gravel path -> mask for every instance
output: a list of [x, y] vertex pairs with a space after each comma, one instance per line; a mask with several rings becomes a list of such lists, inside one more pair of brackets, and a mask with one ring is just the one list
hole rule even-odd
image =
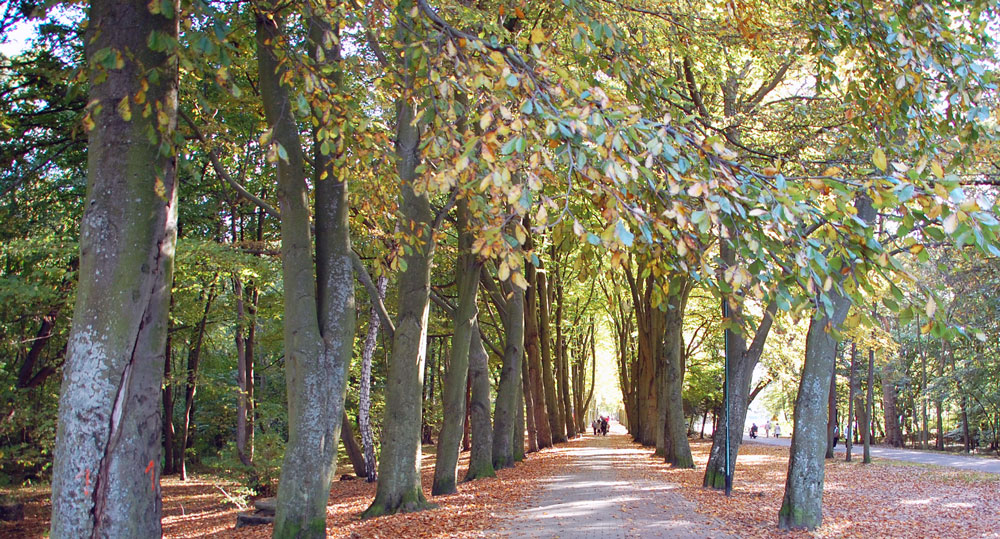
[[[956, 468], [972, 471], [1000, 474], [1000, 459], [989, 458], [977, 456], [893, 448], [871, 446], [871, 453], [872, 457]], [[790, 446], [790, 438], [786, 437], [778, 438], [763, 438], [751, 439], [745, 436], [744, 443], [758, 443], [786, 447]], [[863, 453], [863, 445], [855, 444], [852, 449], [852, 458], [861, 460]], [[841, 440], [835, 449], [837, 453], [845, 453], [846, 449]]]
[[497, 530], [495, 536], [517, 538], [603, 539], [634, 538], [720, 538], [729, 536], [719, 530], [718, 523], [696, 512], [694, 504], [682, 497], [676, 489], [677, 485], [646, 477], [641, 463], [637, 463], [633, 457], [649, 454], [633, 448], [623, 428], [613, 424], [612, 434], [606, 437], [585, 435], [584, 439], [555, 449], [571, 453], [572, 465], [567, 467], [558, 475], [548, 478], [541, 484], [529, 507], [520, 511]]

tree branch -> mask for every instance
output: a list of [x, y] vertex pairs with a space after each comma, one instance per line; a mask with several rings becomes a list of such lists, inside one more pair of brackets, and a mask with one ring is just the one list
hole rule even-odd
[[213, 148], [209, 148], [207, 140], [193, 121], [182, 109], [177, 111], [182, 118], [191, 128], [197, 138], [205, 147], [208, 152], [211, 163], [215, 172], [243, 197], [256, 205], [271, 216], [280, 220], [280, 213], [271, 205], [259, 197], [251, 193], [228, 173], [221, 163], [217, 154]]
[[355, 251], [351, 250], [350, 255], [353, 268], [358, 280], [365, 286], [371, 298], [372, 306], [376, 311], [382, 323], [385, 327], [384, 329], [387, 335], [391, 340], [394, 335], [395, 327], [388, 314], [383, 301], [378, 292], [378, 288], [372, 280], [368, 271], [360, 257]]

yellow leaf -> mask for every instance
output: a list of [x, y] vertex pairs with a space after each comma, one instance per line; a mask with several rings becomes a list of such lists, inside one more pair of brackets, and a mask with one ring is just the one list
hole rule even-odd
[[887, 162], [885, 154], [882, 149], [876, 149], [873, 153], [872, 160], [876, 167], [881, 171], [885, 172], [887, 168]]
[[527, 237], [526, 233], [522, 225], [517, 225], [514, 230], [516, 238], [519, 244], [523, 245], [526, 243]]
[[546, 38], [544, 31], [540, 28], [537, 27], [531, 31], [531, 42], [536, 44], [544, 42]]
[[510, 275], [510, 268], [506, 261], [502, 261], [499, 266], [497, 276], [499, 280], [503, 281], [508, 279]]
[[925, 307], [925, 312], [928, 317], [933, 317], [936, 311], [937, 307], [936, 303], [933, 297], [929, 298]]
[[936, 160], [932, 162], [931, 167], [933, 173], [938, 179], [943, 179], [944, 175], [944, 170], [940, 163]]
[[158, 197], [163, 200], [166, 200], [166, 188], [163, 182], [158, 175], [155, 179], [154, 187], [154, 191], [157, 196]]
[[828, 168], [823, 172], [823, 176], [830, 177], [836, 177], [842, 175], [842, 171], [839, 167], [833, 166]]
[[122, 98], [117, 107], [117, 111], [121, 118], [127, 122], [131, 120], [132, 114], [128, 96]]
[[481, 116], [479, 123], [480, 129], [484, 131], [492, 124], [493, 119], [493, 115], [491, 111], [487, 111], [486, 113]]
[[923, 251], [924, 251], [924, 246], [921, 244], [915, 244], [909, 248], [910, 253], [916, 255], [917, 255]]
[[547, 210], [544, 205], [540, 205], [535, 218], [535, 221], [541, 225], [547, 224]]
[[517, 286], [522, 289], [527, 289], [528, 284], [521, 272], [516, 272], [511, 275], [511, 279], [513, 283]]

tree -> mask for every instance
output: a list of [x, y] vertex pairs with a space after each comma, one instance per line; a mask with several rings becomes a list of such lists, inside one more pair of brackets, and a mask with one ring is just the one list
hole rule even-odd
[[[343, 415], [347, 370], [350, 363], [355, 325], [353, 276], [348, 221], [346, 178], [338, 173], [336, 158], [321, 151], [318, 138], [314, 154], [315, 216], [315, 265], [314, 261], [303, 147], [295, 120], [286, 67], [282, 66], [284, 35], [276, 5], [259, 4], [256, 34], [261, 99], [277, 157], [278, 196], [280, 203], [282, 270], [285, 300], [284, 319], [284, 344], [288, 401], [289, 435], [279, 481], [274, 537], [324, 537], [327, 505]], [[332, 61], [340, 55], [335, 24], [323, 18], [331, 14], [310, 3], [304, 9], [314, 62], [319, 66], [325, 63], [320, 54]], [[337, 79], [314, 81], [332, 95], [337, 91]], [[316, 101], [313, 106], [322, 111], [324, 101]]]
[[[85, 42], [92, 108], [85, 122], [89, 128], [87, 209], [81, 223], [80, 278], [63, 375], [53, 476], [51, 535], [56, 536], [159, 536], [161, 504], [157, 479], [160, 456], [159, 388], [162, 380], [177, 214], [175, 159], [172, 146], [177, 112], [177, 62], [167, 47], [154, 47], [156, 35], [175, 40], [178, 34], [177, 3], [159, 3], [152, 9], [144, 2], [91, 1]], [[149, 105], [152, 114], [142, 114], [143, 102]], [[127, 32], [106, 30], [127, 27]]]

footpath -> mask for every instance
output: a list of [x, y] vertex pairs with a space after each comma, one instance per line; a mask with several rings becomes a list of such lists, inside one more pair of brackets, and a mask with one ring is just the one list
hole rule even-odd
[[[870, 449], [872, 457], [955, 468], [972, 471], [1000, 474], [1000, 459], [985, 458], [976, 456], [914, 450], [872, 446]], [[769, 438], [759, 437], [755, 439], [744, 437], [743, 443], [758, 443], [767, 445], [789, 447], [791, 442], [790, 437], [776, 438]], [[862, 459], [863, 447], [859, 444], [855, 444], [852, 449], [852, 458]], [[846, 454], [846, 447], [840, 442], [834, 450], [839, 453]]]
[[507, 520], [494, 532], [496, 536], [516, 538], [603, 539], [651, 538], [724, 538], [731, 537], [721, 530], [720, 523], [696, 512], [694, 503], [681, 496], [676, 485], [644, 476], [643, 464], [635, 459], [648, 459], [648, 452], [636, 449], [621, 426], [613, 422], [609, 436], [586, 434], [583, 440], [561, 447], [556, 450], [570, 452], [571, 464], [559, 474], [544, 480], [526, 508], [519, 511], [512, 520]]

